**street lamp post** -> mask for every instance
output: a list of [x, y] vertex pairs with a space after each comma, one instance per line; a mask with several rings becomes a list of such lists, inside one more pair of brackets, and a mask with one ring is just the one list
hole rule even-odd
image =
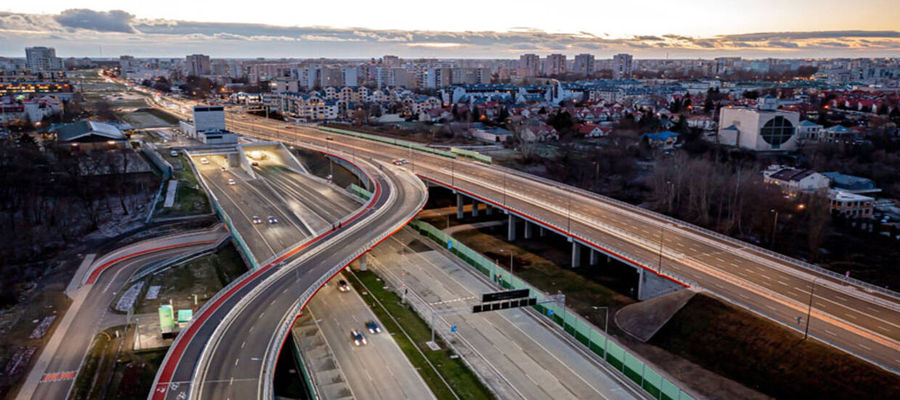
[[664, 234], [665, 226], [663, 223], [660, 227], [659, 254], [658, 253], [659, 258], [658, 263], [658, 272], [661, 273], [661, 269], [663, 260], [663, 254]]
[[774, 247], [774, 244], [776, 231], [778, 220], [779, 212], [774, 209], [770, 209], [770, 213], [774, 213], [774, 218], [772, 232], [770, 240], [770, 246]]
[[814, 296], [814, 291], [816, 283], [816, 278], [814, 278], [811, 284], [810, 293], [810, 298], [808, 306], [808, 311], [806, 320], [806, 324], [804, 332], [804, 340], [808, 339], [808, 334], [811, 314], [811, 310]]

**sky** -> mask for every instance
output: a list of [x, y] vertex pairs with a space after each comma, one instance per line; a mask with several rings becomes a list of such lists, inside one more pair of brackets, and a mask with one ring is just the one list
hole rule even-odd
[[122, 54], [168, 57], [198, 52], [218, 57], [312, 57], [367, 58], [390, 54], [406, 57], [516, 58], [521, 53], [590, 53], [602, 58], [622, 51], [641, 58], [689, 58], [726, 56], [763, 57], [861, 57], [900, 56], [900, 8], [895, 0], [785, 0], [609, 1], [457, 0], [452, 2], [344, 0], [339, 2], [322, 2], [269, 0], [254, 8], [251, 2], [170, 1], [47, 0], [0, 5], [0, 56], [23, 56], [25, 46], [40, 45], [54, 46], [60, 56], [115, 56]]

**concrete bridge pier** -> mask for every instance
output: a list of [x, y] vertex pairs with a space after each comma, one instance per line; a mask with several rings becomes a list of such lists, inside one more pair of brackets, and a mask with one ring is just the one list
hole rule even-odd
[[464, 213], [463, 209], [464, 205], [464, 198], [462, 194], [458, 193], [456, 194], [457, 210], [457, 219], [461, 220], [462, 219], [464, 218]]
[[544, 227], [540, 226], [539, 227], [539, 234], [538, 232], [539, 237], [545, 237], [546, 235], [546, 231]]
[[639, 271], [638, 294], [638, 300], [643, 301], [676, 291], [685, 288], [678, 284], [660, 276], [653, 272], [640, 268]]
[[357, 261], [358, 265], [360, 271], [367, 271], [367, 253], [363, 253], [358, 259]]
[[527, 239], [531, 239], [533, 236], [533, 230], [534, 224], [529, 222], [530, 221], [525, 220], [524, 223], [524, 238]]
[[472, 217], [478, 217], [479, 215], [479, 203], [477, 200], [473, 200], [472, 207]]
[[493, 213], [493, 208], [491, 204], [486, 204], [485, 213], [487, 216], [491, 216]]
[[511, 242], [515, 241], [516, 237], [516, 218], [513, 214], [508, 214], [508, 241]]
[[589, 263], [590, 266], [596, 266], [599, 262], [599, 258], [600, 252], [595, 249], [591, 248], [590, 250]]
[[574, 268], [580, 267], [581, 263], [581, 250], [582, 246], [575, 240], [571, 240], [572, 244], [572, 248], [571, 267]]

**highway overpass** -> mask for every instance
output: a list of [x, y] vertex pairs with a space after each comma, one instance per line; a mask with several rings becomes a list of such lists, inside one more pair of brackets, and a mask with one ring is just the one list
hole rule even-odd
[[[387, 164], [347, 156], [345, 161], [358, 166], [369, 178], [374, 194], [369, 201], [349, 215], [342, 213], [348, 209], [322, 193], [328, 190], [322, 182], [301, 182], [295, 175], [301, 175], [271, 166], [253, 166], [253, 172], [279, 196], [321, 202], [308, 206], [327, 222], [324, 229], [280, 250], [273, 246], [274, 255], [268, 258], [254, 253], [258, 266], [222, 290], [197, 313], [194, 320], [173, 344], [157, 375], [150, 399], [216, 398], [221, 399], [271, 398], [275, 362], [290, 328], [306, 303], [322, 285], [347, 265], [410, 221], [424, 205], [427, 195], [424, 184], [410, 173]], [[242, 238], [253, 236], [254, 227], [235, 224], [245, 212], [240, 196], [232, 196], [232, 205], [224, 209], [225, 218], [232, 223], [232, 233]], [[230, 188], [210, 188], [215, 200]], [[279, 243], [281, 236], [270, 238], [260, 235], [264, 243]], [[204, 178], [219, 179], [211, 176], [217, 170], [203, 171]], [[264, 247], [256, 246], [264, 254], [268, 254]], [[279, 207], [287, 207], [282, 201]]]
[[900, 371], [900, 301], [897, 294], [836, 275], [676, 220], [611, 199], [517, 171], [415, 150], [410, 146], [396, 145], [322, 131], [313, 127], [290, 125], [277, 121], [227, 115], [229, 128], [247, 135], [299, 145], [325, 146], [349, 154], [386, 161], [403, 157], [411, 162], [406, 166], [427, 183], [445, 187], [476, 203], [485, 203], [509, 215], [510, 233], [516, 234], [518, 225], [526, 236], [537, 227], [570, 238], [575, 266], [580, 262], [584, 252], [588, 259], [604, 253], [641, 270], [642, 281], [666, 290], [669, 283], [700, 288], [796, 330], [803, 330], [811, 298], [809, 333], [819, 339], [894, 372]]

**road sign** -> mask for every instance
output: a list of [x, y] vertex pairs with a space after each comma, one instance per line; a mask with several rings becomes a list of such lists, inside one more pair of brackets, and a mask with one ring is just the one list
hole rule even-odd
[[513, 300], [474, 305], [472, 311], [474, 313], [493, 311], [514, 308], [532, 306], [537, 304], [537, 298], [523, 298], [521, 299], [513, 299]]
[[453, 325], [450, 330], [452, 332], [456, 332], [457, 330], [457, 326]]
[[447, 244], [447, 248], [448, 250], [452, 250], [453, 246], [453, 244], [452, 240], [448, 240]]
[[531, 290], [527, 289], [510, 290], [506, 291], [483, 294], [482, 298], [482, 302], [490, 302], [528, 297]]
[[550, 317], [551, 317], [555, 314], [554, 313], [553, 309], [549, 309], [548, 307], [547, 311], [547, 315]]

